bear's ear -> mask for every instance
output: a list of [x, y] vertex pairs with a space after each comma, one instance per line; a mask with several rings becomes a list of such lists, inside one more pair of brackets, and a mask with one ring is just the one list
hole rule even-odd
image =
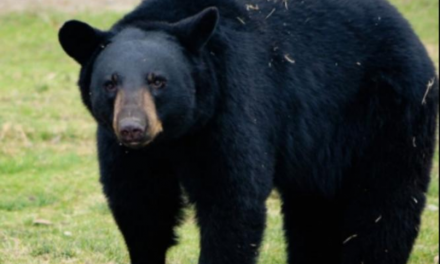
[[212, 7], [206, 9], [199, 13], [193, 16], [180, 21], [174, 24], [173, 27], [176, 35], [183, 45], [192, 52], [196, 53], [202, 49], [208, 42], [215, 31], [217, 27], [220, 17], [218, 9], [216, 7]]
[[59, 32], [59, 40], [61, 45], [66, 53], [80, 64], [82, 65], [86, 63], [91, 57], [100, 44], [104, 41], [105, 37], [105, 33], [96, 29], [85, 23], [78, 21], [73, 20], [65, 23], [62, 27]]

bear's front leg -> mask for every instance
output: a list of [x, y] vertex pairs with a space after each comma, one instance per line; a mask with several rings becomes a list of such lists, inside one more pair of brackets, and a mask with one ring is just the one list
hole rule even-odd
[[201, 234], [201, 252], [199, 264], [252, 264], [256, 263], [262, 238], [264, 232], [266, 216], [266, 209], [264, 201], [250, 201], [251, 197], [245, 195], [238, 197], [233, 194], [228, 194], [236, 197], [208, 197], [206, 202], [197, 203], [198, 217]]
[[271, 165], [259, 159], [265, 155], [248, 156], [236, 148], [234, 152], [223, 149], [214, 151], [206, 150], [198, 152], [203, 156], [198, 159], [197, 165], [200, 173], [190, 174], [191, 181], [186, 186], [191, 201], [195, 203], [201, 235], [201, 252], [199, 264], [252, 264], [256, 263], [266, 223], [266, 201], [272, 189]]
[[106, 140], [105, 135], [100, 134], [99, 139], [99, 150], [101, 173], [101, 179], [107, 199], [115, 220], [125, 240], [130, 256], [132, 264], [165, 264], [167, 251], [175, 242], [176, 238], [173, 229], [178, 224], [182, 205], [180, 186], [175, 176], [167, 171], [168, 166], [159, 161], [151, 162], [150, 158], [139, 152], [127, 149], [110, 140]]

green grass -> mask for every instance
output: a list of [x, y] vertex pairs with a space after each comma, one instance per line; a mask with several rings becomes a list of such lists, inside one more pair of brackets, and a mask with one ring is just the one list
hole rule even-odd
[[[114, 263], [129, 263], [123, 242], [107, 208], [98, 181], [94, 136], [95, 125], [82, 105], [76, 85], [78, 66], [62, 53], [56, 39], [56, 33], [62, 22], [74, 16], [105, 28], [122, 15], [118, 13], [84, 13], [72, 15], [54, 12], [29, 12], [25, 14], [5, 14], [0, 17], [0, 193], [0, 264], [20, 263], [91, 263], [95, 264]], [[438, 0], [394, 0], [408, 17], [433, 54], [434, 60], [438, 63]], [[281, 229], [280, 204], [277, 199], [269, 199], [269, 219], [265, 242], [262, 248], [260, 264], [285, 264], [284, 244]], [[410, 264], [430, 264], [438, 254], [439, 236], [439, 212], [426, 210], [423, 227]], [[169, 264], [197, 263], [198, 251], [198, 233], [190, 210], [188, 220], [179, 230], [182, 238], [180, 246], [172, 249], [169, 255]], [[434, 173], [434, 180], [429, 193], [429, 205], [439, 206], [438, 153]], [[48, 225], [34, 224], [38, 219], [51, 221]]]

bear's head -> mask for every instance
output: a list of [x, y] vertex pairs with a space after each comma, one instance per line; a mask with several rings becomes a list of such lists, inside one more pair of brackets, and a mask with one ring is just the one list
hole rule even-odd
[[132, 148], [142, 148], [157, 138], [176, 138], [188, 132], [197, 120], [198, 90], [203, 88], [195, 76], [200, 69], [200, 55], [216, 29], [220, 17], [217, 8], [209, 8], [198, 14], [175, 23], [150, 22], [142, 26], [125, 27], [122, 29], [105, 32], [94, 28], [85, 23], [77, 21], [69, 21], [59, 31], [59, 40], [66, 53], [77, 61], [82, 67], [80, 83], [83, 101], [100, 125], [110, 129], [123, 145]]

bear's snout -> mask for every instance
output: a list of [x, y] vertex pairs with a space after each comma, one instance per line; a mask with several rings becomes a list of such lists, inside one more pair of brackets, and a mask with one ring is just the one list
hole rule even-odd
[[114, 117], [114, 130], [120, 142], [126, 146], [132, 148], [141, 148], [152, 142], [163, 130], [161, 121], [159, 119], [156, 110], [154, 102], [150, 94], [145, 89], [141, 89], [135, 92], [124, 92], [123, 90], [119, 91], [115, 102]]
[[128, 146], [132, 146], [134, 147], [142, 145], [144, 142], [148, 141], [146, 133], [146, 126], [132, 119], [124, 119], [126, 120], [121, 120], [119, 127], [119, 131], [118, 132], [121, 142]]

